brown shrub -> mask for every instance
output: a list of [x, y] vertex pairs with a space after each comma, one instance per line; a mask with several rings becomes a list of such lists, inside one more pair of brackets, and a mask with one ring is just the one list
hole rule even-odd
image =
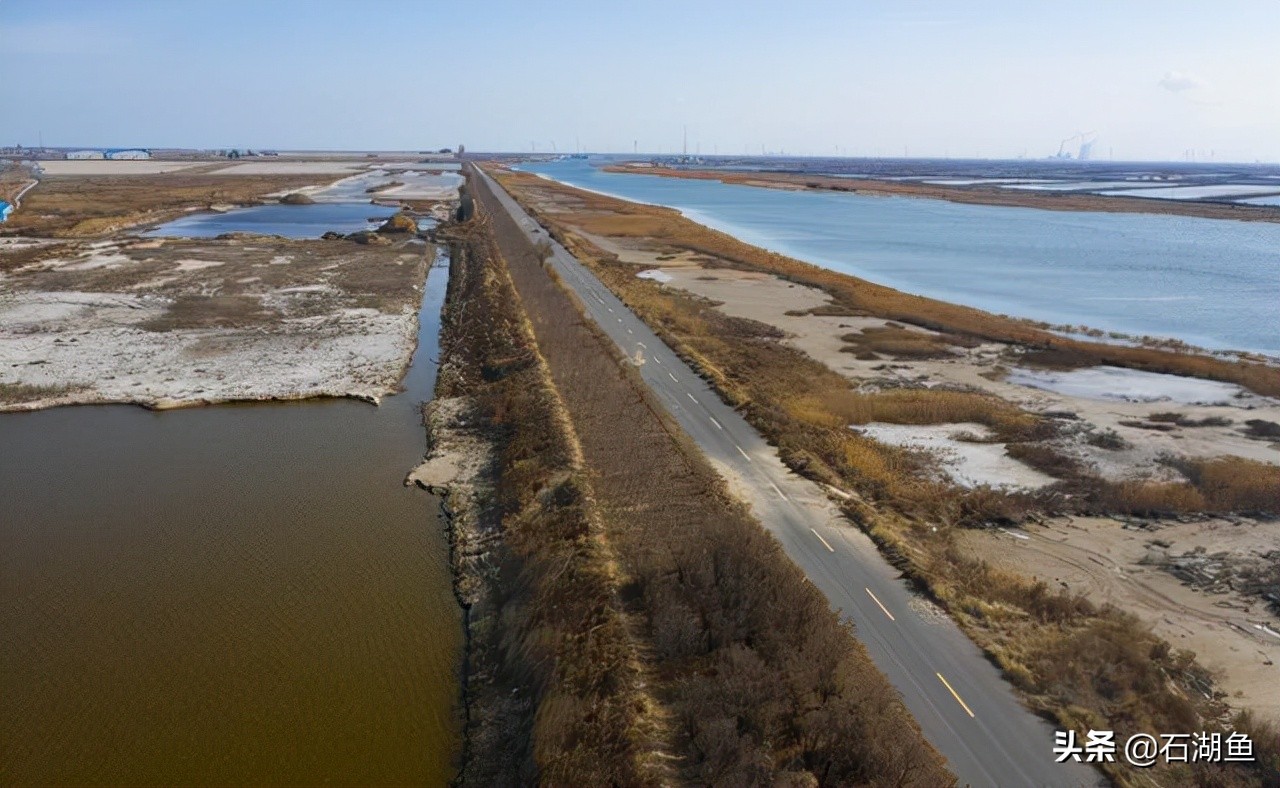
[[378, 233], [409, 234], [416, 233], [419, 229], [416, 221], [411, 214], [405, 211], [400, 211], [388, 218], [377, 230]]
[[1087, 442], [1091, 445], [1108, 450], [1115, 451], [1129, 448], [1132, 445], [1122, 437], [1113, 429], [1108, 429], [1091, 433], [1087, 438]]
[[1006, 454], [1048, 475], [1065, 480], [1078, 480], [1084, 475], [1085, 470], [1079, 461], [1044, 443], [1011, 443], [1006, 446]]
[[467, 396], [497, 451], [491, 474], [495, 493], [479, 518], [493, 521], [501, 538], [482, 558], [480, 576], [488, 579], [488, 590], [469, 612], [466, 741], [458, 783], [464, 785], [519, 784], [642, 784], [662, 781], [642, 761], [654, 745], [637, 667], [636, 649], [622, 613], [610, 548], [604, 539], [591, 490], [578, 463], [574, 437], [530, 337], [509, 280], [480, 223], [462, 235], [454, 250], [441, 342], [442, 368], [437, 395]]
[[862, 424], [881, 422], [900, 424], [937, 424], [975, 422], [991, 428], [1002, 441], [1045, 437], [1051, 433], [1052, 425], [1002, 400], [986, 394], [938, 389], [905, 389], [866, 394], [855, 392], [846, 385], [841, 389], [829, 389], [813, 395], [803, 395], [787, 403], [786, 408], [794, 417], [812, 424], [827, 426]]
[[[1212, 682], [1187, 654], [1175, 652], [1132, 617], [1017, 576], [997, 572], [969, 558], [956, 547], [954, 525], [975, 525], [1007, 517], [1016, 519], [1044, 501], [983, 489], [966, 492], [918, 478], [922, 460], [911, 453], [879, 445], [846, 429], [849, 424], [877, 420], [916, 423], [978, 421], [1015, 442], [1053, 434], [1054, 426], [999, 401], [968, 392], [902, 390], [860, 395], [829, 368], [777, 342], [740, 340], [705, 305], [634, 278], [604, 253], [561, 223], [562, 213], [542, 217], [599, 276], [777, 446], [781, 457], [794, 469], [816, 480], [858, 490], [864, 499], [887, 505], [875, 508], [853, 498], [842, 505], [850, 519], [864, 525], [890, 559], [944, 605], [1025, 694], [1032, 706], [1079, 730], [1106, 725], [1122, 732], [1214, 728], [1223, 707], [1199, 693]], [[1192, 484], [1104, 485], [1088, 494], [1090, 478], [1066, 483], [1076, 499], [1096, 507], [1103, 498], [1113, 511], [1188, 511], [1203, 505], [1204, 497]], [[744, 738], [741, 730], [723, 721], [693, 728], [696, 740], [718, 752], [733, 751], [733, 737]], [[748, 780], [755, 774], [752, 759], [715, 757], [703, 783], [720, 774], [728, 780]], [[678, 235], [669, 227], [667, 241], [702, 250], [722, 247], [700, 242], [707, 234], [696, 227]], [[509, 178], [517, 197], [526, 189], [578, 195], [565, 188], [516, 175]], [[700, 642], [665, 624], [673, 654], [682, 654]], [[621, 203], [591, 195], [580, 198], [594, 210], [612, 210]], [[754, 690], [750, 660], [733, 667]], [[776, 257], [753, 251], [763, 270], [774, 270]], [[1134, 776], [1115, 766], [1110, 774], [1124, 782]], [[912, 297], [896, 294], [897, 303], [909, 303]], [[859, 283], [860, 288], [877, 292], [874, 285]]]
[[0, 404], [13, 404], [31, 402], [72, 393], [80, 389], [77, 385], [68, 384], [62, 385], [33, 385], [18, 383], [8, 383], [0, 382]]
[[1117, 423], [1123, 426], [1151, 431], [1170, 432], [1176, 428], [1171, 424], [1162, 422], [1149, 422], [1138, 420], [1122, 420]]
[[1158, 412], [1147, 415], [1147, 420], [1151, 422], [1171, 423], [1184, 427], [1220, 427], [1229, 426], [1233, 423], [1231, 419], [1218, 416], [1211, 416], [1200, 419], [1193, 419], [1185, 414], [1174, 412]]
[[1251, 419], [1246, 421], [1247, 428], [1246, 433], [1252, 437], [1267, 438], [1280, 438], [1280, 424], [1262, 419]]
[[1254, 512], [1271, 514], [1280, 513], [1280, 467], [1266, 463], [1233, 456], [1226, 456], [1213, 459], [1197, 459], [1178, 463], [1177, 467], [1201, 493], [1210, 509], [1221, 512]]
[[1183, 483], [1163, 483], [1136, 481], [1127, 481], [1115, 483], [1103, 484], [1093, 497], [1096, 507], [1104, 512], [1151, 516], [1186, 513], [1205, 510], [1206, 502], [1204, 496], [1195, 488]]
[[[579, 314], [569, 298], [540, 265], [530, 243], [483, 187], [476, 189], [481, 203], [489, 210], [521, 300], [529, 312], [539, 345], [577, 429], [622, 574], [627, 578], [625, 598], [653, 648], [648, 662], [655, 692], [672, 713], [675, 740], [682, 758], [681, 780], [703, 784], [761, 784], [781, 774], [806, 773], [832, 784], [863, 784], [892, 779], [903, 785], [949, 785], [952, 780], [887, 682], [818, 592], [739, 502], [734, 501], [701, 453], [661, 417], [633, 370], [619, 366], [612, 343], [569, 315]], [[658, 321], [706, 321], [741, 346], [777, 353], [776, 329], [751, 321], [715, 317], [677, 307], [663, 312]]]
[[1076, 348], [1047, 346], [1029, 348], [1020, 354], [1016, 354], [1016, 360], [1023, 365], [1040, 367], [1058, 370], [1068, 370], [1086, 367], [1096, 364], [1096, 357], [1089, 353]]
[[847, 352], [869, 352], [880, 353], [898, 358], [913, 359], [925, 359], [949, 357], [954, 355], [952, 348], [957, 343], [949, 338], [935, 333], [891, 327], [867, 327], [856, 333], [845, 334], [841, 337], [842, 341], [848, 343], [848, 347], [843, 349]]

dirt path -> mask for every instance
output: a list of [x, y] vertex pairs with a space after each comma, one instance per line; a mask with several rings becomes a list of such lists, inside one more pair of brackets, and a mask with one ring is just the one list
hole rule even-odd
[[1193, 590], [1150, 562], [1153, 552], [1180, 553], [1201, 548], [1247, 557], [1280, 548], [1280, 523], [1244, 519], [1162, 523], [1151, 529], [1134, 528], [1114, 519], [1077, 517], [1049, 519], [1043, 526], [1030, 525], [1023, 531], [967, 531], [959, 537], [965, 549], [998, 568], [1012, 570], [1134, 613], [1174, 646], [1194, 651], [1202, 664], [1215, 671], [1232, 704], [1252, 709], [1272, 718], [1280, 717], [1280, 696], [1273, 691], [1280, 679], [1280, 638], [1266, 631], [1280, 632], [1280, 621], [1259, 601], [1235, 593], [1209, 594]]

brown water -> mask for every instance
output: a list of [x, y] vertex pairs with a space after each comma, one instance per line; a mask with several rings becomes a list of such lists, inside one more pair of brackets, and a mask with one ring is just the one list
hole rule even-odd
[[438, 264], [428, 277], [418, 351], [403, 393], [374, 406], [352, 401], [235, 405], [162, 413], [124, 406], [80, 407], [0, 416], [0, 783], [223, 784], [445, 784], [456, 747], [460, 614], [451, 592], [446, 544], [435, 498], [401, 483], [426, 447], [416, 403], [430, 398], [447, 269]]

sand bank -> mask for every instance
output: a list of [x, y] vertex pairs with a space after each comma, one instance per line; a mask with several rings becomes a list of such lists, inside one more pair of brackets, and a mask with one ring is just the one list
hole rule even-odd
[[1266, 630], [1280, 632], [1280, 621], [1259, 600], [1231, 591], [1205, 593], [1188, 587], [1158, 565], [1160, 556], [1202, 550], [1248, 561], [1280, 547], [1278, 524], [1242, 518], [1148, 524], [1139, 528], [1111, 518], [1053, 518], [1040, 525], [1030, 525], [1023, 531], [967, 531], [959, 536], [965, 549], [995, 566], [1040, 579], [1054, 587], [1081, 593], [1098, 602], [1108, 602], [1135, 614], [1176, 647], [1194, 651], [1202, 665], [1220, 674], [1218, 680], [1235, 704], [1245, 705], [1274, 719], [1280, 718], [1280, 694], [1273, 691], [1280, 679], [1280, 638]]
[[616, 165], [607, 167], [606, 171], [692, 179], [719, 180], [725, 183], [790, 190], [820, 190], [939, 199], [961, 203], [1038, 208], [1048, 210], [1163, 214], [1249, 221], [1280, 222], [1280, 210], [1268, 206], [1188, 200], [1157, 200], [1141, 197], [1034, 189], [1015, 190], [997, 184], [978, 184], [963, 186], [900, 180], [861, 178], [856, 179], [808, 173], [744, 172], [688, 169], [675, 169], [649, 166]]

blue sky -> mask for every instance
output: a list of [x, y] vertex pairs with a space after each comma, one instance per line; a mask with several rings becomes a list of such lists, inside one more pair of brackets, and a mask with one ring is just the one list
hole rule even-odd
[[0, 0], [0, 143], [61, 145], [417, 149], [464, 143], [476, 150], [544, 150], [678, 151], [687, 125], [690, 151], [862, 155], [1044, 157], [1077, 132], [1096, 132], [1101, 157], [1181, 160], [1190, 149], [1201, 159], [1280, 162], [1280, 3], [1272, 0], [980, 1], [712, 2], [624, 1], [506, 2], [351, 0]]

